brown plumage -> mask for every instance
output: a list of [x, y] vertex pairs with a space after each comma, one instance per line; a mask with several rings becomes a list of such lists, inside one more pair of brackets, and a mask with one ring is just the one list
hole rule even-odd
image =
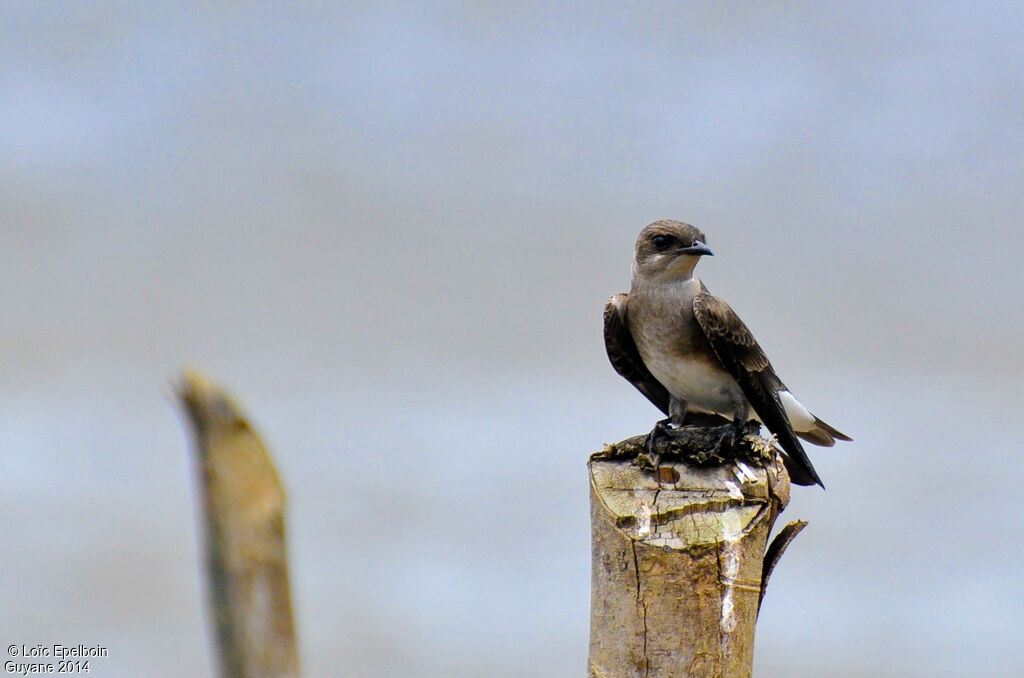
[[665, 220], [651, 223], [637, 237], [631, 293], [614, 295], [604, 307], [604, 334], [607, 352], [614, 369], [631, 383], [676, 424], [683, 424], [694, 410], [744, 425], [748, 418], [760, 421], [779, 439], [792, 480], [799, 484], [822, 484], [797, 436], [819, 445], [832, 446], [836, 439], [846, 440], [850, 438], [808, 412], [787, 389], [747, 327], [724, 301], [709, 294], [704, 284], [691, 275], [699, 256], [710, 254], [700, 230], [680, 222]]

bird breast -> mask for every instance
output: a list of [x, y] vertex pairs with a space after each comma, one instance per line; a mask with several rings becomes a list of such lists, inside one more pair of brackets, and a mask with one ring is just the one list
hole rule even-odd
[[686, 402], [690, 409], [732, 416], [737, 398], [743, 400], [742, 389], [720, 364], [694, 316], [692, 298], [702, 290], [699, 281], [693, 279], [679, 284], [635, 288], [630, 291], [628, 314], [630, 330], [642, 359], [653, 376], [664, 385], [673, 397]]

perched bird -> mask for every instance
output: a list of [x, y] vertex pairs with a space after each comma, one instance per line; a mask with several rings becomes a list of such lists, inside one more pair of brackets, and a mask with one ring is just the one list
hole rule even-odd
[[614, 369], [668, 416], [651, 434], [671, 434], [673, 427], [681, 427], [689, 414], [717, 415], [733, 422], [726, 435], [734, 442], [741, 439], [748, 420], [761, 422], [778, 439], [792, 482], [802, 485], [822, 484], [797, 436], [818, 445], [833, 446], [836, 440], [853, 440], [809, 412], [786, 388], [746, 325], [725, 302], [711, 295], [693, 271], [701, 256], [712, 256], [703, 233], [689, 224], [663, 219], [644, 227], [636, 241], [630, 293], [612, 295], [604, 309], [604, 334], [607, 352]]

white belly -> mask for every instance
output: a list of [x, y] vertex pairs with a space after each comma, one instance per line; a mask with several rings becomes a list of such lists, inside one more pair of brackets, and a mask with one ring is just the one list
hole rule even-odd
[[[686, 402], [688, 410], [693, 410], [721, 415], [729, 419], [733, 418], [736, 399], [746, 399], [739, 385], [723, 368], [705, 361], [692, 361], [676, 358], [645, 361], [652, 374], [667, 388], [673, 397]], [[795, 431], [808, 431], [814, 429], [815, 417], [787, 390], [779, 390], [779, 399], [788, 418]], [[748, 413], [750, 419], [761, 421], [760, 415], [751, 407]]]
[[[724, 369], [710, 362], [701, 360], [687, 360], [676, 357], [654, 359], [645, 361], [653, 376], [666, 387], [671, 395], [678, 400], [686, 401], [688, 409], [718, 414], [730, 419], [734, 416], [735, 401], [744, 399], [740, 386]], [[757, 417], [751, 409], [750, 416]]]

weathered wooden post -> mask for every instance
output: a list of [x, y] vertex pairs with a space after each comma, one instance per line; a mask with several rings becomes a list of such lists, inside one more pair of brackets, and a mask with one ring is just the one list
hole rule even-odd
[[760, 600], [772, 568], [803, 523], [795, 523], [785, 529], [766, 552], [771, 528], [789, 499], [789, 478], [771, 443], [749, 434], [740, 443], [740, 458], [729, 461], [713, 457], [716, 429], [685, 428], [686, 436], [675, 442], [658, 441], [661, 460], [647, 458], [645, 436], [630, 438], [594, 455], [590, 461], [592, 536], [592, 595], [589, 676], [593, 678], [735, 678], [751, 676], [755, 626]]
[[199, 480], [199, 492], [204, 515], [207, 588], [216, 631], [220, 675], [226, 678], [296, 678], [300, 672], [290, 598], [284, 522], [284, 491], [267, 450], [238, 407], [220, 388], [197, 372], [188, 370], [183, 375], [177, 391], [193, 429]]

